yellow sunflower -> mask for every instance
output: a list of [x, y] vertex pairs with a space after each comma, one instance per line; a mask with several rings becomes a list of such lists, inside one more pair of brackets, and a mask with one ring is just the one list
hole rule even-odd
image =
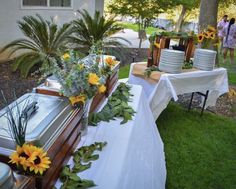
[[112, 57], [108, 57], [105, 59], [105, 63], [109, 66], [111, 67], [115, 65], [116, 63], [116, 62]]
[[155, 42], [154, 45], [156, 48], [160, 48], [160, 43]]
[[74, 105], [79, 104], [83, 105], [85, 103], [86, 97], [85, 95], [77, 95], [79, 96], [75, 96], [69, 97], [70, 103], [71, 101], [72, 106], [76, 106]]
[[204, 39], [204, 35], [201, 33], [199, 34], [198, 35], [198, 43], [202, 43]]
[[28, 159], [32, 154], [33, 153], [31, 149], [30, 150], [30, 145], [26, 144], [25, 143], [22, 147], [18, 146], [17, 145], [16, 151], [11, 154], [9, 163], [16, 164], [18, 167], [18, 165], [22, 165], [23, 169], [25, 170], [27, 169], [27, 165]]
[[215, 39], [216, 34], [214, 33], [216, 32], [210, 32], [210, 37], [211, 39]]
[[208, 32], [204, 32], [204, 37], [207, 39], [211, 38], [210, 37], [210, 32], [206, 31]]
[[216, 33], [216, 29], [214, 27], [209, 25], [207, 28], [208, 31]]
[[28, 166], [30, 171], [35, 173], [36, 174], [40, 173], [42, 175], [44, 171], [46, 171], [47, 168], [48, 170], [50, 163], [51, 165], [51, 162], [49, 158], [48, 156], [47, 158], [47, 153], [45, 152], [44, 151], [42, 148], [38, 148], [36, 147], [35, 151], [33, 153], [28, 159], [27, 166]]
[[97, 73], [89, 73], [88, 82], [92, 85], [98, 85], [99, 84], [99, 80], [100, 78], [95, 74]]
[[106, 90], [106, 86], [105, 85], [101, 85], [101, 87], [100, 85], [98, 89], [99, 93], [104, 93]]
[[68, 60], [70, 57], [69, 53], [65, 53], [62, 57], [64, 60]]
[[83, 65], [85, 64], [79, 64], [79, 68], [82, 70], [83, 70], [85, 66]]

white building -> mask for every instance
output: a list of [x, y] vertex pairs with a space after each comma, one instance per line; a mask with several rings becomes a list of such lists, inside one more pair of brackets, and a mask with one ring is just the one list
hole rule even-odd
[[[97, 10], [103, 13], [104, 7], [104, 0], [0, 0], [0, 48], [6, 44], [10, 42], [24, 36], [19, 29], [17, 23], [18, 20], [21, 20], [22, 17], [26, 15], [34, 15], [37, 13], [47, 19], [53, 18], [56, 23], [61, 24], [68, 22], [79, 17], [77, 10], [86, 9], [91, 15]], [[6, 59], [6, 55], [0, 54], [0, 61]]]

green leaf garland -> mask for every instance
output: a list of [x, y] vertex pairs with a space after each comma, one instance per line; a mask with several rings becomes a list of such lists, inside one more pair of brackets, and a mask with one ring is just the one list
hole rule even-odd
[[132, 107], [128, 105], [128, 103], [130, 100], [130, 96], [133, 96], [130, 92], [131, 87], [130, 86], [125, 84], [126, 83], [120, 83], [119, 85], [113, 94], [108, 98], [108, 102], [107, 103], [101, 111], [97, 113], [91, 113], [89, 116], [89, 125], [96, 126], [100, 121], [104, 121], [108, 122], [111, 120], [113, 120], [118, 117], [123, 118], [123, 120], [121, 122], [122, 125], [130, 120], [132, 120], [132, 116], [133, 116], [135, 112]]
[[95, 143], [89, 146], [83, 146], [73, 153], [73, 159], [74, 165], [71, 169], [69, 165], [65, 166], [62, 171], [60, 177], [60, 181], [63, 183], [60, 189], [83, 189], [91, 187], [96, 186], [94, 182], [91, 180], [81, 179], [77, 174], [90, 168], [92, 164], [91, 160], [92, 161], [96, 161], [99, 157], [100, 156], [98, 154], [94, 154], [95, 151], [102, 151], [103, 147], [105, 147], [107, 143], [105, 142], [95, 142]]

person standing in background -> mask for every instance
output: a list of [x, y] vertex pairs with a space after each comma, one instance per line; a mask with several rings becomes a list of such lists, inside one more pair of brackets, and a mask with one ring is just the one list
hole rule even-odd
[[230, 61], [232, 65], [234, 62], [234, 51], [236, 44], [236, 25], [234, 24], [235, 22], [235, 18], [231, 18], [227, 27], [224, 27], [223, 32], [222, 30], [223, 37], [224, 35], [223, 44], [224, 51], [223, 54], [223, 63], [225, 63], [228, 50], [230, 51]]
[[220, 40], [221, 45], [220, 48], [220, 54], [222, 54], [223, 46], [223, 34], [222, 33], [224, 28], [228, 26], [228, 20], [227, 22], [228, 15], [224, 15], [222, 20], [217, 24], [218, 34], [218, 36]]

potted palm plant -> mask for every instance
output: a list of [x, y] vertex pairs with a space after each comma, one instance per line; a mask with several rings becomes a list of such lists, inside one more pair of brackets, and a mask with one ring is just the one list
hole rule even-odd
[[69, 37], [72, 31], [70, 23], [66, 23], [59, 28], [53, 21], [44, 20], [38, 13], [36, 16], [24, 16], [22, 20], [18, 21], [18, 25], [25, 37], [20, 39], [15, 40], [3, 47], [0, 53], [9, 50], [10, 52], [9, 56], [12, 56], [16, 52], [21, 52], [19, 56], [16, 57], [13, 66], [13, 71], [19, 69], [22, 77], [26, 77], [33, 66], [37, 65], [41, 66], [46, 65], [51, 65], [50, 56], [60, 60], [60, 50], [65, 49], [68, 43]]
[[114, 17], [106, 18], [105, 17], [101, 15], [99, 11], [96, 11], [92, 17], [86, 10], [82, 10], [84, 11], [78, 11], [81, 16], [82, 17], [72, 22], [73, 26], [73, 35], [69, 38], [71, 38], [71, 42], [74, 43], [75, 46], [79, 48], [83, 48], [85, 51], [87, 53], [91, 47], [95, 44], [96, 44], [100, 43], [105, 51], [107, 53], [111, 53], [111, 48], [109, 47], [124, 47], [124, 46], [121, 42], [122, 40], [130, 44], [130, 42], [123, 38], [114, 36], [112, 35], [118, 32], [123, 29], [122, 28], [116, 21]]

